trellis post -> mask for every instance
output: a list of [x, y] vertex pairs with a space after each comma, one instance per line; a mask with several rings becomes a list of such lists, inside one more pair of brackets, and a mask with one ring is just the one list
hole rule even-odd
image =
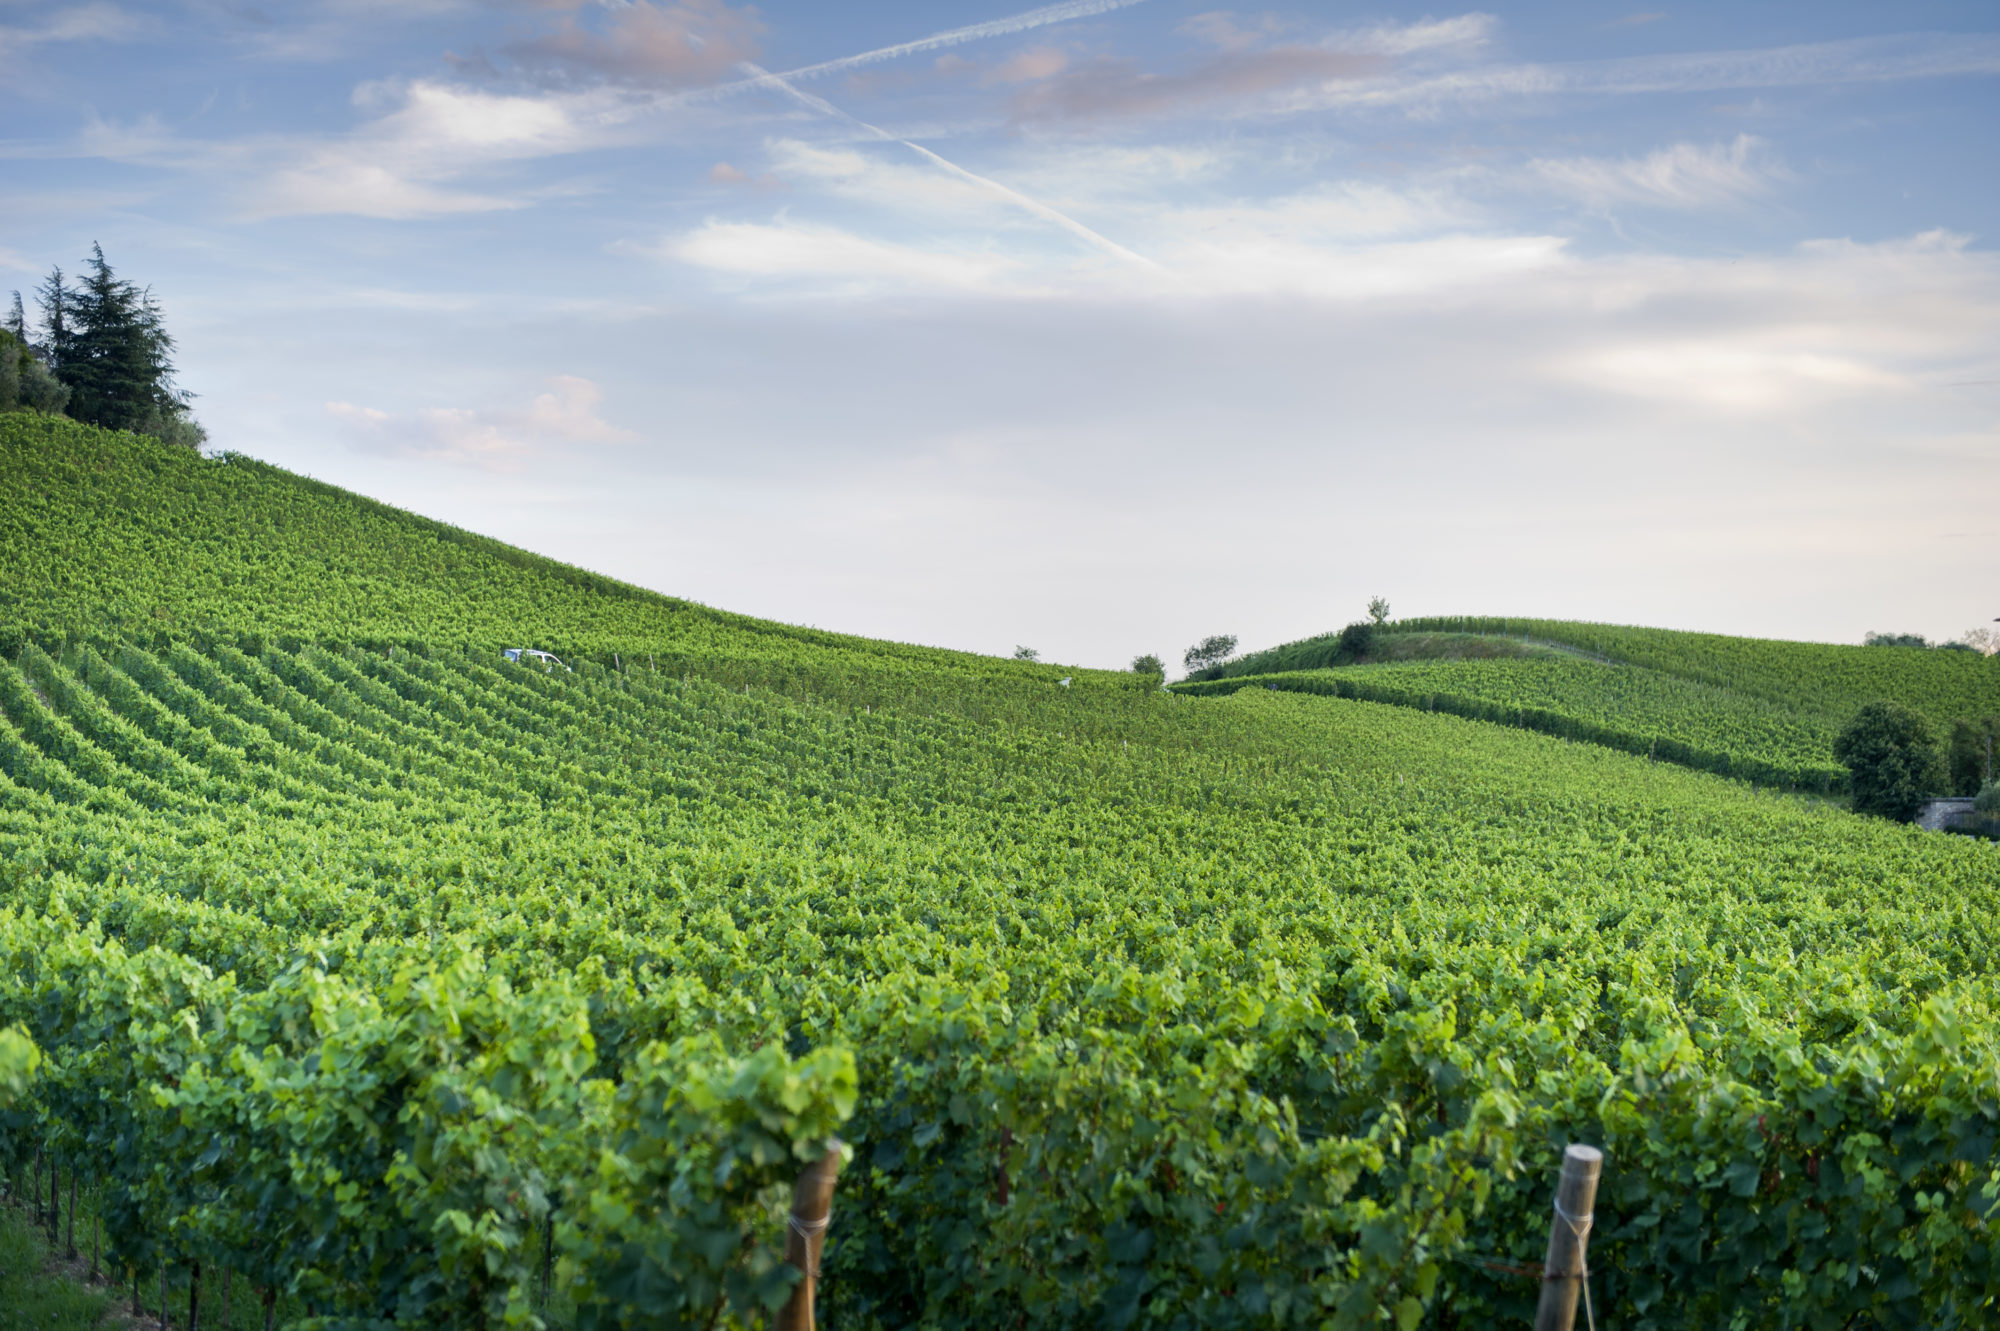
[[1545, 1260], [1542, 1287], [1534, 1331], [1572, 1331], [1580, 1293], [1584, 1297], [1588, 1316], [1587, 1245], [1603, 1158], [1601, 1150], [1590, 1146], [1572, 1144], [1566, 1148], [1556, 1190], [1550, 1234]]
[[774, 1331], [815, 1331], [815, 1295], [822, 1247], [831, 1212], [831, 1203], [842, 1155], [842, 1144], [835, 1138], [822, 1158], [804, 1170], [795, 1184], [793, 1202], [787, 1220], [785, 1260], [804, 1274], [771, 1324]]

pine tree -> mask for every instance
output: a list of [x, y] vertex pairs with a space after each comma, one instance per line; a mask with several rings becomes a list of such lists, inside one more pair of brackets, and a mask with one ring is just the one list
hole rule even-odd
[[44, 340], [42, 346], [49, 369], [60, 378], [62, 373], [61, 361], [71, 342], [71, 323], [70, 312], [74, 295], [59, 267], [52, 267], [49, 277], [37, 288], [36, 294], [42, 317]]
[[115, 275], [99, 246], [94, 244], [83, 282], [71, 287], [57, 268], [39, 291], [47, 335], [46, 346], [55, 375], [71, 390], [69, 414], [79, 420], [106, 428], [148, 433], [173, 443], [197, 448], [206, 435], [188, 413], [192, 395], [174, 386], [173, 339], [165, 330], [162, 313], [151, 292]]
[[11, 333], [19, 343], [26, 345], [30, 342], [22, 298], [19, 290], [12, 292], [12, 306], [5, 326], [7, 331]]

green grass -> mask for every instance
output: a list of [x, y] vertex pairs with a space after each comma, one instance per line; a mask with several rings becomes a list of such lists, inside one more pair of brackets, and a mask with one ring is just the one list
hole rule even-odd
[[84, 1331], [104, 1325], [114, 1300], [105, 1292], [86, 1288], [56, 1268], [44, 1236], [21, 1211], [10, 1205], [0, 1206], [0, 1331]]

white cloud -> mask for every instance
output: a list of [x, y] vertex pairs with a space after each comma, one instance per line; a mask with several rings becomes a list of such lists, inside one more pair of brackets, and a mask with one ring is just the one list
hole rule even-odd
[[937, 170], [934, 166], [885, 161], [879, 153], [848, 147], [823, 147], [792, 139], [777, 139], [766, 145], [772, 172], [790, 183], [816, 185], [838, 196], [868, 202], [901, 214], [924, 213], [967, 219], [977, 218], [993, 224], [1013, 223], [1021, 214], [987, 186]]
[[796, 281], [802, 279], [844, 293], [911, 287], [967, 291], [993, 288], [1015, 265], [1004, 257], [953, 250], [932, 250], [908, 244], [872, 239], [839, 228], [779, 221], [771, 224], [711, 222], [665, 242], [656, 251], [665, 257], [735, 277]]
[[367, 452], [421, 456], [504, 469], [517, 468], [531, 456], [567, 444], [624, 443], [638, 438], [634, 433], [605, 421], [597, 414], [603, 392], [592, 380], [567, 375], [552, 377], [549, 390], [520, 408], [424, 408], [407, 417], [343, 401], [326, 402], [326, 414], [345, 425]]
[[1548, 187], [1598, 209], [1627, 204], [1687, 209], [1733, 204], [1768, 192], [1774, 182], [1788, 177], [1783, 168], [1770, 158], [1765, 143], [1745, 133], [1730, 143], [1704, 147], [1684, 142], [1637, 158], [1614, 159], [1587, 157], [1533, 160], [1527, 167], [1529, 174]]
[[[1267, 294], [1361, 300], [1446, 290], [1540, 271], [1561, 260], [1565, 242], [1552, 236], [1493, 233], [1444, 185], [1402, 189], [1350, 182], [1270, 200], [1176, 207], [1135, 199], [1107, 207], [1114, 226], [1157, 265], [1108, 264], [1033, 229], [1023, 229], [983, 193], [859, 154], [813, 150], [787, 147], [782, 158], [793, 180], [805, 179], [803, 167], [844, 201], [880, 204], [894, 218], [895, 238], [787, 219], [772, 225], [717, 220], [668, 240], [649, 253], [784, 290], [857, 294], [887, 286], [1034, 299]], [[908, 215], [927, 209], [932, 217], [957, 224], [924, 244], [902, 238]]]
[[315, 154], [299, 167], [277, 170], [258, 186], [246, 205], [245, 216], [254, 220], [298, 215], [341, 214], [394, 220], [406, 220], [522, 207], [522, 201], [496, 195], [441, 188], [414, 180], [385, 165], [358, 160], [353, 155], [336, 151]]
[[132, 42], [156, 35], [161, 27], [154, 16], [134, 13], [109, 3], [86, 3], [60, 6], [52, 16], [38, 26], [26, 27], [0, 26], [0, 53], [45, 43], [84, 41]]
[[1991, 256], [1969, 250], [1966, 237], [1934, 232], [1891, 243], [1819, 242], [1803, 245], [1790, 255], [1734, 261], [1616, 260], [1582, 268], [1569, 279], [1573, 300], [1595, 305], [1594, 335], [1546, 361], [1551, 377], [1608, 393], [1743, 417], [1805, 413], [1828, 404], [1868, 399], [1892, 406], [1935, 391], [1960, 371], [1960, 357], [1992, 355], [2000, 339], [2000, 273]]
[[1286, 111], [1367, 106], [1398, 107], [1433, 113], [1447, 105], [1507, 98], [1664, 94], [1940, 78], [2000, 73], [2000, 35], [1919, 33], [1780, 47], [1578, 62], [1477, 67], [1439, 74], [1417, 70], [1378, 78], [1332, 81], [1288, 95], [1280, 105]]
[[347, 133], [334, 135], [267, 135], [225, 141], [185, 138], [151, 114], [123, 124], [92, 118], [80, 133], [76, 149], [84, 155], [241, 181], [235, 193], [243, 216], [252, 220], [319, 213], [407, 219], [518, 208], [547, 195], [547, 189], [466, 188], [464, 178], [533, 160], [637, 142], [644, 136], [633, 127], [639, 111], [616, 95], [602, 91], [529, 95], [498, 94], [451, 84], [417, 81], [362, 84], [353, 95], [357, 108], [378, 114]]
[[1907, 376], [1855, 358], [1813, 349], [1815, 330], [1778, 327], [1711, 331], [1696, 338], [1633, 341], [1587, 350], [1556, 364], [1557, 371], [1591, 387], [1666, 402], [1762, 412], [1798, 410], [1804, 400], [1883, 392], [1909, 392], [1914, 386]]
[[253, 218], [335, 213], [401, 219], [521, 207], [529, 196], [455, 188], [452, 183], [479, 169], [570, 153], [619, 141], [629, 112], [603, 93], [505, 95], [422, 80], [402, 85], [365, 85], [355, 96], [364, 108], [390, 103], [394, 108], [348, 135], [329, 141], [266, 144], [260, 156], [277, 159], [250, 192], [244, 211]]
[[1497, 17], [1480, 11], [1442, 20], [1425, 19], [1408, 25], [1389, 24], [1335, 33], [1323, 44], [1354, 52], [1398, 56], [1445, 51], [1471, 53], [1489, 44], [1499, 25]]

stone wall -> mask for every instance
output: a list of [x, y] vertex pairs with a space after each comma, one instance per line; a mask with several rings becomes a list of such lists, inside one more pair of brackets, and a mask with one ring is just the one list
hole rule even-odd
[[1974, 801], [1971, 797], [1959, 798], [1945, 798], [1929, 800], [1921, 806], [1915, 819], [1916, 825], [1926, 830], [1937, 831], [1945, 830], [1960, 818], [1972, 814]]

